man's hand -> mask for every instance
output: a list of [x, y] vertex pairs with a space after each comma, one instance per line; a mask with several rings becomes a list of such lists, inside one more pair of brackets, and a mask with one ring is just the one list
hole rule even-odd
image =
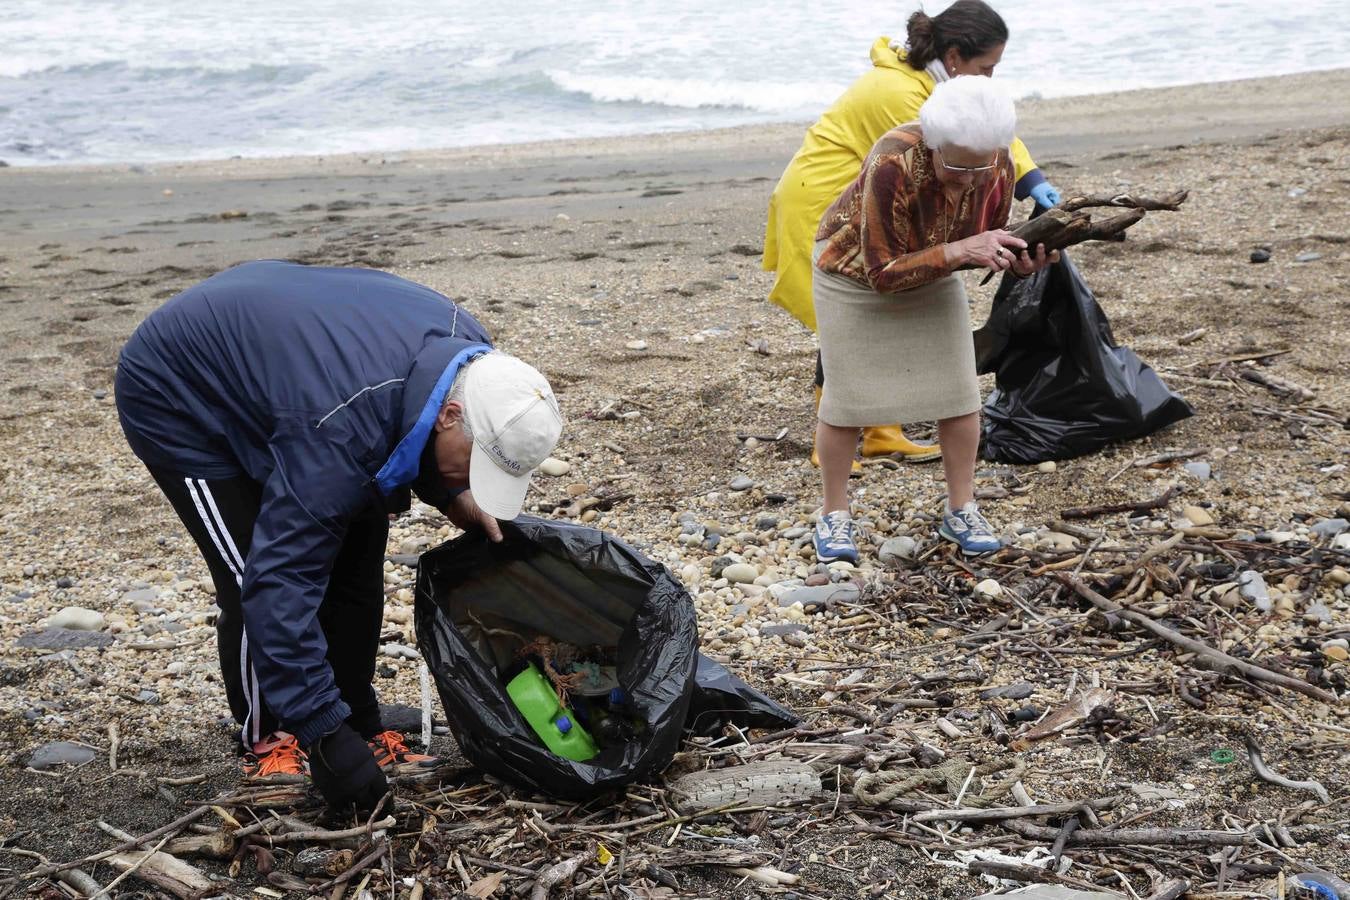
[[1060, 192], [1048, 182], [1041, 182], [1030, 189], [1030, 195], [1039, 205], [1048, 209], [1057, 205], [1061, 200]]
[[312, 780], [330, 806], [342, 812], [354, 805], [361, 813], [370, 813], [388, 791], [387, 781], [377, 762], [369, 745], [345, 721], [333, 732], [319, 739], [308, 750]]
[[489, 539], [494, 542], [501, 542], [503, 538], [499, 523], [496, 519], [479, 508], [469, 490], [465, 490], [452, 498], [446, 509], [445, 513], [452, 523], [464, 531], [479, 528], [485, 531]]

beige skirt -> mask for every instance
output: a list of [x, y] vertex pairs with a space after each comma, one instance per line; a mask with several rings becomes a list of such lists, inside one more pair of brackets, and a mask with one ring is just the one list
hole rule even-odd
[[861, 427], [953, 418], [977, 411], [981, 407], [967, 297], [960, 279], [954, 275], [906, 292], [880, 295], [849, 279], [813, 268], [813, 293], [825, 384], [818, 417], [827, 424], [843, 427]]

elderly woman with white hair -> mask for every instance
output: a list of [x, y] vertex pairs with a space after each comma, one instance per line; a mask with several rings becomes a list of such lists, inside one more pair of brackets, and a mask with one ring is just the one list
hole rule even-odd
[[816, 236], [813, 293], [825, 379], [816, 436], [824, 488], [824, 502], [815, 535], [816, 556], [823, 562], [858, 559], [858, 548], [846, 490], [853, 454], [861, 427], [937, 419], [948, 493], [939, 533], [970, 556], [997, 550], [1002, 544], [974, 501], [973, 484], [979, 437], [979, 394], [966, 293], [955, 271], [978, 266], [1026, 277], [1059, 257], [1039, 246], [1032, 257], [1024, 242], [1005, 231], [1013, 198], [1014, 170], [1008, 149], [1016, 126], [1013, 103], [991, 79], [964, 75], [937, 85], [915, 121], [895, 127], [874, 144], [858, 177], [825, 213]]

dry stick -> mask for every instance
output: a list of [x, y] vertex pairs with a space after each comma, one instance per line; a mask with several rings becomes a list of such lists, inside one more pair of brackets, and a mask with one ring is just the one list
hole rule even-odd
[[357, 862], [349, 869], [329, 882], [311, 888], [311, 893], [320, 893], [344, 884], [378, 862], [389, 851], [389, 842], [385, 840], [380, 842], [373, 851]]
[[1148, 501], [1129, 503], [1107, 504], [1095, 506], [1072, 508], [1061, 511], [1060, 518], [1067, 519], [1091, 518], [1099, 515], [1123, 512], [1144, 512], [1166, 507], [1180, 490], [1177, 486], [1173, 486], [1160, 496]]
[[1207, 455], [1208, 449], [1193, 449], [1191, 450], [1169, 451], [1147, 457], [1136, 459], [1131, 462], [1131, 467], [1144, 468], [1176, 461], [1181, 461]]
[[61, 872], [88, 864], [101, 861], [119, 853], [142, 847], [148, 842], [167, 834], [173, 834], [210, 811], [211, 807], [208, 803], [166, 825], [144, 835], [124, 842], [113, 848], [71, 862], [47, 865], [23, 874], [0, 879], [0, 885], [41, 877]]
[[[1068, 803], [1040, 805], [1025, 807], [969, 808], [946, 810], [933, 810], [920, 812], [910, 817], [912, 822], [946, 821], [977, 821], [998, 820], [1031, 816], [1061, 815], [1078, 811], [1084, 804], [1080, 802], [1068, 802]], [[1113, 797], [1090, 801], [1090, 805], [1096, 809], [1108, 809], [1116, 803], [1118, 798]]]
[[1139, 613], [1120, 605], [1097, 593], [1079, 579], [1060, 575], [1060, 580], [1094, 605], [1105, 612], [1119, 615], [1158, 636], [1203, 658], [1212, 670], [1228, 675], [1240, 675], [1252, 680], [1285, 688], [1314, 698], [1335, 706], [1342, 702], [1336, 695], [1300, 680], [1233, 657], [1202, 642], [1185, 636]]
[[273, 835], [269, 833], [268, 840], [272, 843], [286, 843], [306, 841], [319, 842], [328, 842], [367, 836], [372, 830], [384, 830], [392, 827], [398, 822], [392, 815], [377, 822], [339, 831], [316, 830], [287, 832]]
[[[1115, 828], [1080, 830], [1073, 832], [1068, 842], [1069, 846], [1088, 847], [1101, 847], [1135, 845], [1166, 845], [1192, 847], [1232, 846], [1246, 846], [1254, 843], [1254, 838], [1249, 833], [1208, 830]], [[1061, 832], [1060, 828], [1042, 826], [1016, 819], [1003, 822], [1004, 827], [1026, 838], [1045, 842], [1054, 841]]]
[[1112, 570], [1109, 574], [1118, 575], [1128, 575], [1139, 570], [1150, 561], [1156, 557], [1173, 549], [1187, 536], [1179, 531], [1169, 538], [1152, 546], [1141, 555], [1137, 560], [1122, 565]]
[[1034, 866], [1016, 864], [990, 860], [972, 860], [967, 867], [972, 874], [981, 875], [988, 875], [1003, 879], [1032, 883], [1058, 884], [1093, 891], [1100, 891], [1100, 886], [1068, 876], [1063, 876], [1051, 871]]
[[1318, 782], [1313, 780], [1301, 781], [1293, 780], [1272, 771], [1264, 762], [1260, 748], [1251, 736], [1247, 736], [1245, 742], [1253, 769], [1258, 776], [1268, 782], [1295, 790], [1305, 790], [1315, 792], [1323, 804], [1331, 804], [1331, 798], [1326, 788]]

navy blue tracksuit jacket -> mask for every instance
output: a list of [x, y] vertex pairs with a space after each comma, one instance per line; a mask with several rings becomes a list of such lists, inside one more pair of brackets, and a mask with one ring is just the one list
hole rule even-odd
[[461, 364], [490, 348], [488, 335], [473, 317], [433, 290], [376, 270], [309, 267], [280, 261], [258, 261], [229, 269], [172, 298], [143, 322], [121, 353], [116, 384], [119, 413], [131, 448], [147, 465], [188, 477], [212, 480], [248, 476], [264, 488], [241, 587], [244, 624], [262, 693], [270, 709], [305, 746], [339, 725], [351, 712], [337, 694], [316, 615], [348, 520], [410, 487], [438, 506], [447, 498], [432, 472], [418, 471], [435, 416]]

